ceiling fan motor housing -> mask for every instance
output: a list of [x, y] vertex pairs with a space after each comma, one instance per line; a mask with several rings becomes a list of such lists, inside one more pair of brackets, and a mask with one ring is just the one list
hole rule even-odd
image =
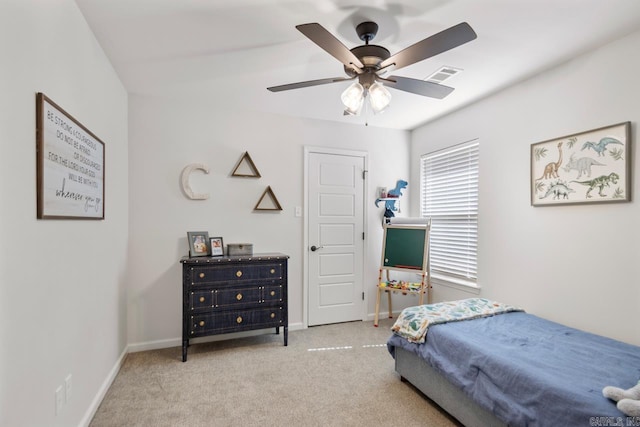
[[[383, 47], [376, 45], [361, 45], [350, 50], [362, 63], [364, 66], [363, 71], [367, 71], [369, 69], [376, 71], [380, 68], [380, 63], [390, 57], [390, 51]], [[344, 66], [345, 73], [351, 77], [353, 77], [358, 74], [350, 67]]]

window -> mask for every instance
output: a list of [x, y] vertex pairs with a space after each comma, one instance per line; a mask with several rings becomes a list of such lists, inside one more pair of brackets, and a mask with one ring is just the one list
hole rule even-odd
[[421, 217], [431, 217], [432, 222], [430, 238], [431, 273], [447, 280], [475, 286], [477, 279], [477, 228], [478, 206], [478, 175], [479, 141], [472, 141], [421, 156]]

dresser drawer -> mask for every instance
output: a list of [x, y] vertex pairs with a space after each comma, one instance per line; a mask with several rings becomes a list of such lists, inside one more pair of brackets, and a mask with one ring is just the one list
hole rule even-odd
[[191, 285], [209, 284], [221, 282], [235, 282], [247, 280], [264, 280], [268, 279], [281, 280], [283, 276], [283, 263], [264, 263], [266, 264], [248, 265], [247, 264], [241, 265], [207, 266], [197, 266], [191, 267]]
[[191, 337], [201, 336], [229, 331], [238, 331], [248, 329], [266, 328], [281, 325], [283, 322], [283, 311], [282, 307], [272, 307], [272, 308], [237, 310], [231, 310], [215, 313], [206, 313], [190, 316], [189, 332]]
[[262, 301], [262, 287], [249, 287], [245, 286], [243, 287], [228, 287], [218, 288], [216, 291], [216, 307], [221, 308], [228, 308], [233, 306], [250, 305], [259, 305]]
[[209, 309], [215, 306], [215, 290], [204, 290], [202, 291], [193, 291], [189, 293], [189, 306], [190, 310], [205, 309]]
[[274, 303], [279, 303], [283, 301], [283, 287], [282, 283], [277, 285], [268, 285], [264, 287], [263, 292], [263, 301], [265, 304]]
[[224, 286], [212, 289], [189, 291], [189, 311], [220, 309], [227, 309], [235, 307], [239, 308], [251, 306], [280, 304], [283, 300], [283, 287], [280, 283], [279, 285], [257, 286]]

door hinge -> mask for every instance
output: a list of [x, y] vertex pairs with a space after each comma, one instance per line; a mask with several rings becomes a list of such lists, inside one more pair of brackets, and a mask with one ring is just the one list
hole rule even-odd
[[362, 178], [363, 180], [366, 179], [366, 173], [368, 172], [367, 170], [363, 170], [362, 173]]
[[365, 240], [365, 232], [363, 232], [362, 235], [362, 240]]
[[363, 302], [365, 298], [365, 294], [363, 291], [362, 293], [362, 298]]

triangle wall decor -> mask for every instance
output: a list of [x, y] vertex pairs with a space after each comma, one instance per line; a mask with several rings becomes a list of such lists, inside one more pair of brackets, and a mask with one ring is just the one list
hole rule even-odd
[[269, 185], [265, 190], [257, 203], [254, 208], [254, 210], [271, 211], [279, 211], [283, 210], [275, 195]]
[[245, 177], [260, 178], [261, 175], [250, 156], [248, 152], [245, 152], [238, 162], [233, 170], [231, 175], [237, 177]]

